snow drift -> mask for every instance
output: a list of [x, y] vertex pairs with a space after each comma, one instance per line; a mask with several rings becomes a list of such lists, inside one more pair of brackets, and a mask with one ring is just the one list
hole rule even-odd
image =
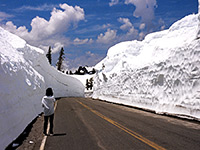
[[[198, 15], [193, 14], [185, 17], [172, 25], [169, 29], [147, 35], [143, 41], [133, 41], [123, 42], [111, 47], [108, 51], [106, 58], [96, 65], [96, 67], [99, 71], [96, 77], [93, 97], [103, 99], [108, 101], [115, 102], [147, 109], [153, 110], [159, 113], [168, 113], [193, 117], [200, 119], [200, 44], [200, 40], [196, 38], [198, 30], [198, 23], [199, 25]], [[102, 68], [103, 64], [106, 68]]]
[[53, 87], [55, 97], [69, 97], [74, 96], [79, 97], [84, 96], [84, 87], [81, 82], [74, 78], [63, 74], [59, 72], [54, 68], [50, 66], [42, 50], [32, 46], [28, 45], [25, 41], [18, 37], [6, 31], [0, 27], [0, 140], [0, 149], [3, 149], [19, 135], [24, 129], [42, 110], [41, 103], [41, 99], [45, 93], [47, 87]]

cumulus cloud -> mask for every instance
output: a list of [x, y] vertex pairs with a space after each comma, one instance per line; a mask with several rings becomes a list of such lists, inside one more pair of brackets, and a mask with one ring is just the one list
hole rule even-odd
[[128, 18], [119, 18], [118, 21], [123, 24], [122, 26], [121, 24], [120, 29], [128, 32], [125, 34], [127, 35], [123, 36], [123, 39], [129, 40], [128, 39], [132, 40], [134, 37], [135, 39], [138, 34], [138, 31], [135, 29], [133, 25]]
[[142, 32], [140, 33], [139, 34], [139, 40], [143, 40], [145, 36], [145, 34], [146, 33]]
[[102, 43], [106, 44], [111, 43], [116, 39], [117, 35], [117, 31], [115, 30], [107, 29], [107, 30], [104, 34], [102, 33], [98, 36], [97, 41], [98, 43]]
[[64, 45], [62, 43], [58, 42], [56, 43], [55, 43], [52, 49], [52, 53], [56, 53], [60, 51], [63, 46], [64, 48]]
[[3, 27], [7, 30], [18, 35], [18, 36], [23, 37], [23, 38], [27, 36], [28, 32], [28, 31], [25, 26], [21, 26], [17, 28], [17, 26], [12, 23], [14, 22], [8, 21]]
[[94, 42], [93, 41], [92, 39], [88, 39], [87, 37], [87, 39], [83, 39], [75, 38], [73, 42], [74, 42], [74, 45], [80, 45], [90, 43]]
[[119, 0], [111, 0], [111, 3], [110, 1], [109, 6], [111, 6], [115, 5], [119, 3]]
[[111, 27], [111, 24], [107, 23], [109, 24], [103, 24], [102, 27], [103, 29]]
[[127, 37], [132, 39], [136, 38], [138, 34], [138, 30], [137, 30], [133, 27], [131, 27], [128, 31], [126, 35]]
[[[45, 41], [52, 42], [54, 43], [45, 43], [48, 44], [53, 44], [60, 41], [64, 41], [66, 40], [63, 36], [62, 37], [63, 33], [67, 32], [68, 28], [72, 25], [76, 26], [79, 21], [84, 20], [84, 10], [78, 6], [73, 7], [66, 4], [61, 4], [59, 5], [60, 9], [54, 8], [53, 9], [51, 13], [51, 16], [49, 20], [39, 17], [38, 16], [32, 19], [31, 24], [32, 30], [29, 32], [24, 25], [17, 28], [12, 22], [7, 22], [4, 28], [9, 31], [16, 34], [35, 46], [37, 46], [43, 42], [41, 41]], [[52, 40], [47, 40], [50, 39]]]
[[141, 17], [143, 23], [144, 22], [148, 27], [148, 28], [152, 25], [152, 21], [154, 18], [154, 10], [156, 6], [157, 8], [157, 4], [156, 0], [125, 0], [125, 4], [131, 4], [135, 5], [136, 8], [133, 14], [133, 16], [139, 18], [137, 17]]
[[78, 6], [73, 7], [66, 4], [60, 4], [60, 8], [64, 9], [62, 10], [54, 8], [51, 14], [50, 20], [48, 21], [43, 18], [37, 17], [33, 19], [31, 23], [32, 29], [30, 33], [33, 37], [37, 39], [41, 38], [45, 38], [51, 35], [58, 34], [64, 32], [66, 32], [70, 25], [73, 24], [77, 24], [79, 21], [84, 19], [84, 13], [83, 9]]
[[143, 22], [141, 25], [140, 23], [139, 29], [142, 30], [145, 28], [145, 24]]
[[120, 27], [121, 30], [128, 30], [134, 26], [132, 24], [128, 18], [119, 18], [118, 21], [124, 24], [121, 26]]

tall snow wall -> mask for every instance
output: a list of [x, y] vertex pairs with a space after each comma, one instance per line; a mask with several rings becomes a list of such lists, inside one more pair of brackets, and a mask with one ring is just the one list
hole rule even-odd
[[0, 27], [0, 149], [3, 149], [17, 137], [25, 128], [38, 114], [42, 112], [41, 99], [44, 95], [47, 87], [52, 87], [54, 92], [55, 97], [80, 97], [84, 96], [84, 86], [77, 79], [63, 74], [59, 72], [54, 68], [50, 66], [42, 50], [38, 48], [29, 45], [22, 39], [6, 31]]
[[199, 3], [198, 10], [198, 23], [199, 21], [198, 27], [197, 38], [200, 38], [200, 0], [198, 0], [198, 5]]
[[147, 35], [143, 41], [133, 41], [123, 42], [111, 47], [108, 51], [106, 58], [96, 65], [96, 67], [99, 71], [95, 80], [93, 98], [98, 98], [110, 101], [152, 110], [156, 111], [158, 113], [168, 113], [183, 116], [191, 116], [189, 117], [200, 119], [200, 44], [200, 40], [196, 38], [198, 30], [198, 15], [189, 15], [173, 24], [169, 29]]

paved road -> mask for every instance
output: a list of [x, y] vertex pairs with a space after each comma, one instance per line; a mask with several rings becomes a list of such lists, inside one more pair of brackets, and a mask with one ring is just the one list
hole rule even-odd
[[55, 136], [48, 136], [45, 146], [45, 150], [143, 150], [160, 149], [183, 150], [200, 150], [200, 124], [195, 122], [191, 122], [179, 119], [158, 115], [140, 110], [104, 102], [90, 99], [80, 98], [64, 98], [59, 100], [57, 106], [55, 114], [54, 130]]

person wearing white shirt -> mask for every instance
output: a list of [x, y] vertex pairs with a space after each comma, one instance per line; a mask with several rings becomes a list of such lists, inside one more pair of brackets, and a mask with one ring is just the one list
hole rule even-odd
[[53, 135], [53, 128], [54, 112], [54, 105], [56, 100], [55, 99], [53, 95], [53, 91], [52, 88], [47, 88], [46, 90], [46, 94], [42, 99], [42, 106], [44, 109], [44, 123], [43, 134], [46, 135], [47, 135], [47, 130], [48, 122], [50, 122], [50, 135]]

